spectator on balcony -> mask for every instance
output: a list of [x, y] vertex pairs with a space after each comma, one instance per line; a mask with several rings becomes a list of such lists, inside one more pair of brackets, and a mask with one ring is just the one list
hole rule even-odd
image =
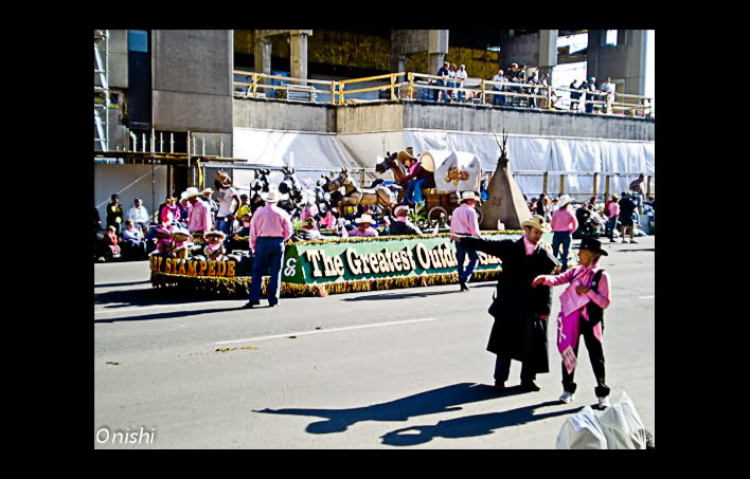
[[[540, 81], [538, 77], [538, 70], [534, 70], [527, 82], [535, 85], [539, 85]], [[537, 103], [536, 96], [529, 97], [529, 104], [528, 102], [530, 108], [537, 108]], [[539, 93], [539, 89], [536, 87], [528, 88], [528, 94], [535, 95]]]
[[[456, 79], [456, 84], [457, 88], [463, 88], [465, 81], [468, 77], [465, 64], [461, 64], [459, 68], [455, 73]], [[460, 89], [457, 93], [457, 99], [459, 103], [463, 101], [463, 93]]]
[[451, 101], [453, 100], [454, 90], [456, 86], [456, 73], [457, 69], [456, 64], [451, 64], [448, 73], [448, 100]]
[[[495, 105], [505, 106], [505, 97], [501, 94], [494, 94], [493, 97], [492, 104]], [[500, 69], [495, 77], [493, 77], [493, 81], [501, 83], [507, 83], [508, 81], [504, 74], [504, 70]], [[493, 85], [493, 91], [503, 91], [506, 86], [502, 85]]]
[[[579, 100], [581, 96], [581, 93], [574, 91], [570, 91], [570, 98], [571, 99], [570, 106], [570, 111], [579, 111]], [[569, 87], [572, 90], [578, 90], [582, 89], [584, 81], [579, 87], [577, 80], [573, 80]]]
[[[585, 112], [590, 113], [594, 113], [594, 105], [591, 101], [596, 101], [599, 99], [599, 95], [592, 94], [586, 96]], [[590, 77], [588, 81], [583, 85], [582, 89], [589, 92], [599, 92], [596, 88], [596, 81], [595, 77]]]
[[119, 202], [119, 195], [115, 194], [111, 194], [111, 203], [108, 204], [106, 208], [107, 215], [106, 220], [107, 224], [107, 228], [114, 226], [117, 234], [118, 233], [119, 235], [120, 225], [123, 221], [123, 209]]
[[444, 62], [443, 67], [437, 72], [437, 76], [441, 76], [443, 78], [438, 82], [443, 88], [439, 90], [436, 90], [438, 93], [436, 100], [441, 100], [448, 101], [448, 99], [445, 88], [448, 84], [448, 78], [450, 70], [450, 62]]
[[600, 91], [604, 92], [603, 99], [606, 104], [605, 109], [606, 113], [612, 113], [612, 103], [614, 102], [615, 90], [614, 84], [611, 83], [611, 78], [607, 77], [600, 87]]
[[[540, 90], [540, 94], [544, 97], [539, 100], [539, 108], [546, 109], [550, 106], [547, 98], [547, 89], [550, 85], [549, 80], [550, 82], [550, 75], [546, 73], [541, 77], [540, 84], [544, 88]], [[550, 98], [553, 98], [552, 103], [553, 107], [555, 102], [554, 92], [550, 93]]]

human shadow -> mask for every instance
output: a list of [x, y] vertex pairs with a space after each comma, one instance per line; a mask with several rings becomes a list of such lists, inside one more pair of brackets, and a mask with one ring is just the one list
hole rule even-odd
[[175, 318], [180, 318], [190, 316], [223, 312], [234, 310], [235, 308], [217, 308], [213, 309], [193, 310], [186, 311], [184, 310], [158, 313], [136, 316], [94, 319], [94, 323], [108, 323], [125, 322], [138, 321], [155, 320]]
[[519, 388], [511, 388], [501, 393], [497, 392], [491, 387], [486, 385], [469, 383], [461, 383], [421, 393], [385, 403], [363, 407], [346, 409], [266, 409], [254, 412], [258, 413], [309, 416], [324, 418], [326, 420], [311, 423], [307, 426], [306, 431], [313, 434], [326, 434], [343, 432], [356, 423], [367, 421], [405, 421], [412, 417], [461, 410], [460, 405], [495, 399], [525, 393]]
[[581, 410], [584, 406], [536, 415], [534, 410], [541, 408], [560, 404], [557, 400], [543, 403], [511, 410], [465, 417], [441, 421], [434, 425], [416, 426], [405, 428], [390, 432], [380, 437], [383, 444], [400, 447], [417, 445], [426, 443], [437, 437], [452, 439], [487, 435], [498, 429], [519, 425], [550, 418], [575, 413]]
[[176, 305], [182, 305], [188, 303], [194, 303], [199, 304], [202, 302], [214, 301], [218, 298], [213, 298], [197, 294], [188, 298], [183, 291], [180, 291], [175, 288], [143, 288], [145, 289], [111, 291], [94, 294], [94, 305], [105, 305], [117, 302], [109, 308], [124, 308], [133, 306]]

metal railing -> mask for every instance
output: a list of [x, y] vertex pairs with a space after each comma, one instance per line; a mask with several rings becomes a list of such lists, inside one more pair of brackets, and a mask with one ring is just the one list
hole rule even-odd
[[[293, 92], [304, 92], [309, 94], [308, 101], [317, 102], [317, 96], [330, 96], [329, 104], [342, 105], [347, 103], [346, 95], [390, 90], [390, 94], [376, 99], [356, 98], [357, 102], [430, 100], [438, 101], [442, 98], [451, 98], [456, 92], [462, 92], [466, 102], [494, 107], [498, 97], [503, 99], [500, 106], [507, 102], [516, 107], [534, 107], [550, 111], [585, 111], [615, 115], [620, 114], [636, 117], [654, 117], [653, 97], [610, 92], [582, 90], [531, 83], [500, 82], [478, 78], [466, 78], [462, 84], [473, 83], [477, 86], [464, 87], [455, 82], [455, 87], [447, 84], [455, 81], [441, 76], [411, 72], [404, 72], [338, 81], [313, 80], [235, 70], [234, 74], [249, 77], [251, 82], [233, 81], [235, 89], [234, 96], [238, 98], [269, 98], [280, 100], [301, 99], [296, 95], [289, 95]], [[383, 85], [347, 90], [347, 86], [380, 80], [386, 80]], [[280, 95], [269, 93], [277, 90], [286, 92]], [[420, 90], [434, 93], [421, 96]], [[578, 94], [581, 98], [569, 98], [573, 94]], [[323, 89], [311, 85], [324, 85]], [[405, 81], [398, 81], [402, 77], [406, 77]]]

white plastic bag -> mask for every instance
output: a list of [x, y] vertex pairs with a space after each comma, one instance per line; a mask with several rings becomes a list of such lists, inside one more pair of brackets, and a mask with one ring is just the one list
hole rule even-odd
[[570, 418], [565, 422], [557, 438], [556, 445], [557, 449], [607, 449], [607, 440], [598, 419], [590, 406], [586, 406], [581, 411]]
[[607, 409], [599, 418], [599, 423], [606, 437], [608, 449], [645, 449], [647, 440], [645, 427], [637, 412], [633, 403], [627, 394], [624, 392], [618, 402]]

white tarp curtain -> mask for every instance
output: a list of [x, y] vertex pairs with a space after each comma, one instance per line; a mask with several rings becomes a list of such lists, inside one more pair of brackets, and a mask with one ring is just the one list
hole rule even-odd
[[[260, 130], [234, 128], [234, 156], [247, 159], [251, 163], [284, 167], [292, 160], [294, 167], [349, 168], [372, 168], [388, 152], [400, 151], [411, 145], [417, 155], [429, 150], [447, 150], [471, 153], [477, 156], [484, 171], [496, 169], [500, 154], [499, 135], [420, 130], [411, 130], [338, 135]], [[508, 155], [512, 172], [527, 170], [546, 171], [615, 172], [632, 174], [610, 177], [610, 194], [624, 192], [641, 171], [649, 176], [655, 175], [655, 150], [653, 142], [644, 142], [567, 138], [549, 138], [508, 136]], [[593, 176], [565, 175], [565, 192], [577, 199], [582, 199], [593, 191]], [[542, 192], [543, 176], [522, 174], [514, 176], [521, 190], [530, 198]], [[559, 176], [552, 174], [548, 178], [547, 191], [554, 197], [559, 191]], [[309, 178], [317, 180], [324, 171], [304, 172], [297, 170], [298, 179]], [[604, 179], [600, 174], [598, 188], [600, 194], [604, 192]], [[387, 180], [393, 179], [391, 172], [380, 176]], [[281, 173], [271, 175], [274, 181], [280, 181]], [[368, 172], [368, 181], [377, 176]], [[655, 191], [655, 179], [650, 186]]]

